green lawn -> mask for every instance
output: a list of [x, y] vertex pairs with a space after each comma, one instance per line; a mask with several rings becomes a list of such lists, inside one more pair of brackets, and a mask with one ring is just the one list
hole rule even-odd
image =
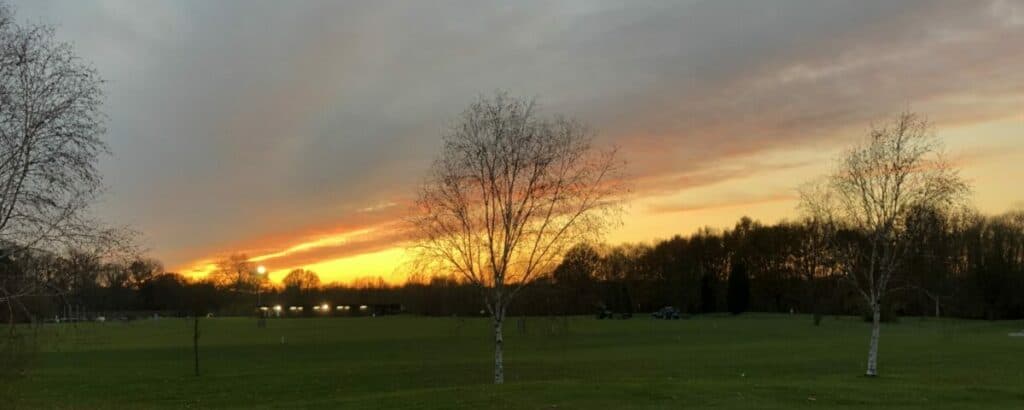
[[628, 320], [599, 321], [586, 317], [571, 318], [561, 332], [546, 318], [529, 318], [523, 335], [512, 318], [506, 328], [506, 385], [491, 386], [492, 354], [487, 321], [479, 319], [405, 317], [271, 320], [266, 329], [257, 329], [254, 319], [222, 318], [202, 319], [202, 376], [192, 376], [191, 322], [178, 318], [121, 323], [45, 325], [39, 333], [39, 350], [26, 377], [0, 386], [0, 408], [410, 408], [473, 408], [693, 408], [744, 409], [841, 408], [1024, 409], [1024, 338], [1010, 338], [1007, 333], [1024, 328], [1024, 323], [906, 319], [883, 327], [880, 354], [880, 379], [862, 378], [869, 325], [853, 318], [827, 318], [818, 328], [805, 316], [751, 314], [734, 317], [716, 315], [676, 321], [657, 321], [643, 316]]

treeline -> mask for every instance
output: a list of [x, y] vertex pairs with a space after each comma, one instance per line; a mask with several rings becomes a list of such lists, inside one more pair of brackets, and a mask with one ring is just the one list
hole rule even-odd
[[[653, 311], [665, 306], [674, 306], [688, 314], [753, 311], [764, 312], [859, 315], [867, 313], [863, 299], [841, 271], [843, 262], [833, 257], [820, 226], [810, 221], [789, 222], [767, 225], [743, 217], [732, 229], [720, 230], [704, 229], [688, 237], [678, 236], [651, 244], [600, 247], [583, 244], [574, 247], [552, 274], [528, 286], [512, 308], [512, 314], [591, 314], [600, 309], [627, 314]], [[1002, 319], [1024, 319], [1024, 211], [989, 217], [972, 213], [947, 214], [923, 208], [911, 213], [906, 222], [912, 245], [899, 275], [894, 278], [884, 310], [886, 319], [902, 316], [949, 316], [967, 318]], [[419, 313], [448, 314], [478, 310], [476, 290], [449, 278], [437, 278], [406, 286], [403, 298]], [[840, 240], [855, 247], [864, 243], [857, 232], [844, 232]]]
[[[678, 236], [649, 245], [593, 246], [581, 243], [572, 249], [552, 274], [535, 281], [520, 294], [510, 313], [536, 315], [590, 314], [604, 309], [627, 314], [652, 311], [672, 305], [689, 314], [732, 311], [787, 312], [826, 314], [863, 314], [863, 300], [837, 271], [842, 267], [829, 259], [813, 222], [787, 222], [765, 225], [744, 217], [731, 230], [704, 229], [690, 236]], [[412, 279], [402, 286], [392, 286], [379, 279], [364, 279], [351, 284], [321, 284], [315, 272], [294, 270], [277, 287], [258, 275], [244, 254], [226, 258], [207, 279], [195, 281], [174, 273], [165, 273], [158, 262], [147, 258], [109, 263], [87, 253], [72, 252], [65, 256], [42, 254], [16, 259], [0, 257], [5, 279], [27, 276], [45, 277], [49, 292], [26, 300], [27, 309], [10, 313], [12, 320], [39, 320], [69, 315], [131, 315], [133, 311], [185, 315], [196, 314], [247, 315], [255, 313], [258, 299], [263, 306], [304, 306], [304, 315], [313, 315], [313, 307], [325, 303], [332, 305], [401, 305], [407, 313], [429, 315], [481, 315], [480, 291], [453, 276]], [[887, 301], [886, 315], [1011, 319], [1024, 318], [1024, 211], [997, 216], [952, 215], [919, 210], [906, 223], [914, 226], [913, 246]]]
[[[650, 311], [669, 304], [689, 313], [740, 311], [820, 313], [825, 314], [862, 314], [863, 302], [855, 287], [845, 282], [841, 264], [831, 258], [817, 227], [812, 222], [785, 222], [768, 226], [744, 217], [733, 229], [718, 231], [706, 229], [688, 237], [677, 236], [651, 245], [622, 245], [604, 251], [585, 245], [575, 247], [541, 289], [533, 289], [534, 298], [544, 287], [572, 312], [583, 313], [603, 304], [616, 311]], [[892, 287], [886, 308], [888, 315], [945, 315], [969, 318], [1007, 319], [1024, 317], [1024, 213], [1018, 212], [992, 217], [973, 215], [948, 215], [921, 209], [904, 222], [913, 226], [913, 245]]]

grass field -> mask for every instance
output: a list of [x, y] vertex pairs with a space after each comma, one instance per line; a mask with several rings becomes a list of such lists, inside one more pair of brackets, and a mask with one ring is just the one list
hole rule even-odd
[[0, 408], [412, 408], [640, 408], [790, 409], [795, 408], [877, 408], [1024, 409], [1024, 338], [1010, 338], [1007, 333], [1024, 328], [1024, 323], [909, 319], [883, 327], [879, 379], [862, 378], [869, 326], [854, 318], [827, 318], [820, 327], [813, 327], [806, 316], [748, 314], [737, 317], [709, 316], [671, 322], [639, 317], [629, 320], [599, 321], [585, 317], [570, 318], [566, 327], [543, 318], [528, 318], [525, 333], [518, 330], [513, 317], [506, 328], [506, 385], [489, 385], [493, 361], [486, 320], [400, 316], [379, 318], [274, 320], [264, 329], [257, 329], [253, 319], [228, 318], [202, 319], [201, 376], [192, 376], [191, 322], [183, 319], [148, 320], [126, 323], [45, 325], [39, 332], [39, 350], [26, 377], [2, 386]]

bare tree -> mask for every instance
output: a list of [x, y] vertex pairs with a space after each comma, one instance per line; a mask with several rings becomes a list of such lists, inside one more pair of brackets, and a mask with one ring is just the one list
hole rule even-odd
[[318, 288], [321, 283], [319, 276], [313, 271], [299, 268], [291, 271], [282, 279], [282, 284], [288, 289], [294, 289], [298, 291], [305, 292]]
[[50, 27], [41, 25], [22, 26], [15, 22], [8, 6], [0, 6], [0, 149], [0, 242], [30, 246], [90, 233], [93, 226], [83, 219], [86, 209], [96, 198], [102, 187], [101, 177], [96, 168], [97, 158], [108, 150], [100, 138], [105, 130], [103, 126], [101, 81], [94, 69], [80, 61], [68, 44], [57, 42]]
[[415, 201], [415, 217], [409, 218], [417, 239], [416, 250], [424, 263], [440, 272], [456, 272], [481, 290], [485, 307], [492, 320], [495, 349], [494, 383], [504, 382], [502, 326], [509, 304], [520, 290], [534, 279], [550, 273], [572, 245], [597, 237], [618, 215], [624, 191], [621, 175], [624, 163], [619, 160], [614, 149], [600, 150], [592, 146], [592, 134], [578, 122], [563, 118], [540, 118], [533, 101], [517, 99], [500, 92], [490, 98], [481, 98], [470, 106], [443, 139], [443, 151], [434, 164]]
[[946, 209], [959, 203], [969, 191], [969, 187], [960, 177], [958, 171], [944, 157], [941, 143], [935, 136], [928, 122], [912, 113], [902, 113], [886, 126], [872, 128], [867, 139], [851, 148], [840, 158], [837, 169], [822, 183], [802, 191], [801, 201], [803, 208], [819, 221], [826, 221], [831, 229], [831, 241], [841, 262], [840, 274], [855, 286], [872, 312], [872, 327], [866, 372], [867, 376], [876, 376], [882, 305], [894, 277], [901, 274], [902, 265], [914, 243], [906, 221], [910, 213], [919, 208]]
[[[9, 5], [0, 4], [0, 252], [13, 260], [37, 252], [53, 252], [69, 247], [81, 248], [91, 242], [108, 243], [120, 239], [120, 231], [103, 228], [89, 217], [88, 209], [102, 191], [102, 180], [96, 166], [99, 157], [108, 151], [100, 138], [104, 131], [104, 118], [100, 110], [102, 102], [101, 80], [93, 68], [79, 59], [68, 44], [56, 41], [52, 27], [38, 24], [18, 24]], [[0, 301], [9, 305], [24, 297], [52, 290], [28, 269], [19, 277], [8, 276], [0, 284]]]
[[209, 274], [209, 278], [216, 286], [240, 293], [250, 293], [255, 292], [265, 286], [268, 281], [267, 275], [261, 275], [257, 273], [257, 267], [246, 254], [236, 253], [225, 256], [216, 262], [216, 268]]
[[132, 287], [137, 289], [151, 279], [164, 273], [165, 272], [163, 264], [159, 260], [149, 257], [138, 257], [133, 260], [126, 266], [129, 274], [129, 283]]

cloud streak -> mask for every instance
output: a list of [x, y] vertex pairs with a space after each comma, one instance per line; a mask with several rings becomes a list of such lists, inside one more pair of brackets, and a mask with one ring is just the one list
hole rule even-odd
[[764, 195], [745, 195], [735, 198], [710, 202], [686, 203], [665, 203], [653, 205], [647, 209], [651, 212], [657, 214], [706, 211], [766, 204], [769, 203], [791, 201], [798, 199], [798, 196], [793, 193], [775, 193]]
[[[296, 265], [386, 248], [402, 241], [396, 227], [408, 198], [439, 145], [439, 135], [474, 96], [500, 87], [519, 95], [539, 97], [544, 110], [574, 116], [596, 128], [601, 142], [618, 144], [629, 161], [639, 196], [662, 196], [696, 188], [735, 183], [753, 175], [798, 171], [811, 160], [767, 160], [762, 157], [791, 151], [826, 152], [860, 134], [871, 124], [907, 107], [926, 114], [941, 126], [981, 122], [1021, 114], [1024, 91], [1024, 8], [1019, 1], [831, 1], [545, 2], [364, 2], [189, 1], [168, 3], [50, 1], [16, 2], [22, 17], [58, 23], [58, 36], [68, 40], [108, 78], [109, 140], [116, 157], [102, 165], [112, 190], [100, 211], [146, 231], [156, 254], [172, 266], [186, 266], [234, 250], [273, 256], [279, 263]], [[721, 198], [687, 207], [723, 206], [731, 199]], [[648, 212], [672, 214], [668, 206]]]

